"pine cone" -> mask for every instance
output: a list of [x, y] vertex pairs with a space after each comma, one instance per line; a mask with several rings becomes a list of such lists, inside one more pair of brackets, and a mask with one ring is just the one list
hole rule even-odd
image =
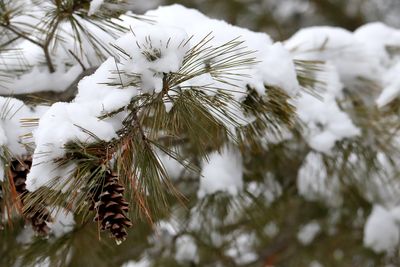
[[32, 163], [32, 161], [30, 157], [24, 157], [23, 159], [19, 160], [15, 159], [11, 161], [11, 169], [10, 169], [13, 180], [17, 193], [21, 196], [26, 193], [27, 193], [26, 184], [26, 179], [31, 167]]
[[94, 194], [93, 198], [95, 203], [90, 208], [96, 210], [96, 215], [94, 220], [100, 222], [100, 229], [103, 231], [108, 230], [118, 243], [123, 241], [126, 239], [127, 233], [126, 228], [132, 227], [132, 224], [125, 214], [128, 210], [129, 203], [125, 200], [123, 194], [124, 190], [123, 186], [119, 184], [117, 175], [108, 170], [106, 174], [103, 188]]
[[[23, 205], [23, 199], [25, 195], [30, 192], [26, 188], [26, 179], [32, 165], [32, 161], [31, 157], [25, 157], [21, 159], [16, 159], [12, 160], [10, 166], [10, 170], [13, 180], [16, 191], [21, 198], [21, 202]], [[41, 235], [48, 235], [50, 229], [47, 225], [47, 222], [52, 222], [51, 216], [48, 210], [44, 206], [40, 206], [33, 209], [24, 211], [24, 216], [26, 220], [30, 223], [35, 231], [36, 232]]]

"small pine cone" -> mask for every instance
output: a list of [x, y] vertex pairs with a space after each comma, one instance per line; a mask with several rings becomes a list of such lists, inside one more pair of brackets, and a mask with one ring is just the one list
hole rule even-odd
[[[24, 157], [21, 159], [16, 159], [12, 160], [10, 166], [10, 170], [13, 180], [16, 191], [21, 198], [21, 202], [23, 202], [23, 197], [29, 192], [26, 188], [26, 179], [32, 165], [32, 161], [31, 157]], [[36, 206], [34, 210], [28, 210], [24, 212], [24, 216], [26, 220], [30, 223], [35, 231], [36, 232], [41, 235], [48, 235], [50, 229], [46, 223], [52, 221], [50, 213], [44, 206], [37, 208]]]
[[94, 194], [95, 203], [92, 207], [97, 213], [94, 220], [100, 222], [100, 229], [104, 231], [106, 230], [110, 231], [111, 235], [116, 239], [117, 243], [125, 240], [127, 235], [126, 228], [133, 226], [126, 214], [129, 205], [127, 201], [126, 202], [123, 195], [124, 187], [118, 183], [118, 176], [110, 171], [107, 171], [106, 174], [103, 189], [99, 192]]
[[10, 169], [13, 180], [17, 193], [21, 196], [27, 192], [26, 187], [26, 179], [31, 167], [32, 163], [32, 161], [30, 157], [24, 157], [23, 159], [19, 160], [15, 159], [11, 161], [11, 167]]

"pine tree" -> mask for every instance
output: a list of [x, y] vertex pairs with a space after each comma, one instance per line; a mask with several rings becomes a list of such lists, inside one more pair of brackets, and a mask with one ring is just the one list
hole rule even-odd
[[[367, 25], [353, 33], [338, 28], [313, 28], [300, 31], [284, 43], [275, 43], [266, 35], [231, 26], [180, 6], [163, 7], [140, 16], [127, 11], [132, 6], [127, 2], [118, 0], [92, 1], [73, 0], [23, 1], [0, 0], [0, 95], [0, 257], [0, 266], [178, 266], [365, 266], [398, 265], [398, 212], [398, 83], [396, 76], [400, 39], [398, 30], [379, 24]], [[379, 42], [374, 37], [377, 32], [388, 34]], [[377, 54], [367, 49], [381, 49]]]

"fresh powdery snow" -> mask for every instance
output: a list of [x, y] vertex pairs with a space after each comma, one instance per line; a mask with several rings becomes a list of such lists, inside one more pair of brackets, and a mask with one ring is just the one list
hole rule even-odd
[[[83, 128], [93, 133], [103, 140], [109, 140], [115, 136], [115, 132], [121, 127], [121, 123], [124, 113], [106, 120], [97, 119], [101, 115], [127, 105], [132, 97], [142, 93], [161, 92], [163, 73], [178, 72], [182, 66], [184, 58], [188, 51], [208, 35], [210, 39], [208, 46], [219, 46], [236, 39], [242, 41], [238, 51], [253, 51], [252, 57], [256, 58], [258, 62], [234, 71], [242, 75], [240, 80], [235, 81], [235, 87], [217, 80], [210, 76], [195, 77], [180, 85], [189, 89], [193, 86], [215, 86], [237, 92], [235, 96], [238, 100], [242, 100], [247, 92], [246, 85], [252, 86], [261, 94], [265, 94], [265, 85], [279, 86], [289, 94], [293, 96], [298, 93], [299, 87], [293, 61], [289, 52], [279, 43], [273, 44], [269, 36], [263, 33], [257, 33], [228, 24], [222, 21], [210, 19], [197, 11], [177, 5], [166, 7], [161, 7], [146, 14], [159, 22], [153, 25], [124, 16], [126, 25], [131, 26], [131, 30], [124, 36], [114, 42], [115, 47], [123, 51], [118, 58], [108, 58], [92, 76], [84, 78], [79, 84], [77, 97], [70, 103], [59, 103], [52, 105], [40, 120], [39, 126], [35, 133], [36, 150], [33, 159], [33, 166], [27, 181], [28, 189], [34, 190], [48, 183], [52, 178], [60, 177], [66, 173], [60, 173], [55, 166], [51, 167], [52, 160], [63, 155], [63, 146], [69, 141], [73, 140], [90, 141], [91, 137], [79, 128]], [[242, 180], [238, 178], [236, 183], [228, 191], [234, 194], [241, 186]], [[236, 111], [238, 117], [243, 117], [243, 124], [250, 122], [253, 118], [246, 118], [240, 112]], [[200, 194], [204, 194], [214, 191], [209, 188], [215, 185], [205, 185], [205, 190]], [[223, 190], [226, 183], [220, 183], [218, 190]], [[122, 73], [127, 75], [116, 75], [117, 69]], [[204, 68], [204, 64], [198, 66]]]
[[204, 163], [203, 163], [200, 181], [200, 187], [197, 195], [201, 198], [209, 194], [212, 194], [219, 191], [223, 191], [230, 194], [235, 195], [243, 188], [243, 178], [242, 161], [240, 153], [231, 148], [225, 148], [219, 153], [214, 151]]
[[122, 267], [150, 267], [151, 265], [150, 260], [146, 258], [144, 258], [138, 261], [130, 261], [123, 264]]
[[231, 238], [235, 240], [235, 242], [227, 249], [226, 254], [234, 258], [237, 265], [244, 265], [249, 264], [255, 262], [258, 258], [259, 256], [254, 251], [252, 247], [252, 245], [255, 241], [256, 239], [256, 235], [252, 233], [246, 233], [234, 232]]
[[382, 23], [377, 22], [364, 25], [356, 30], [354, 34], [357, 39], [363, 42], [367, 50], [372, 56], [372, 58], [377, 58], [379, 61], [380, 67], [384, 70], [382, 80], [382, 85], [384, 89], [379, 97], [376, 101], [379, 107], [384, 106], [392, 101], [400, 95], [400, 76], [398, 75], [400, 68], [399, 59], [400, 61], [400, 54], [398, 53], [400, 45], [400, 30], [387, 26]]
[[302, 243], [304, 245], [308, 245], [312, 243], [312, 242], [321, 230], [321, 227], [319, 223], [314, 221], [312, 221], [305, 225], [301, 227], [301, 228], [298, 233], [297, 237], [298, 241]]
[[35, 119], [39, 117], [44, 111], [47, 107], [39, 107], [32, 109], [25, 105], [22, 101], [12, 98], [0, 97], [0, 146], [6, 147], [12, 154], [21, 156], [27, 153], [25, 144], [28, 139], [25, 139], [30, 132], [31, 129], [28, 127], [21, 127], [21, 123], [23, 119]]
[[[147, 12], [146, 15], [153, 18], [161, 25], [171, 26], [182, 28], [189, 36], [193, 36], [191, 43], [196, 44], [210, 33], [214, 38], [210, 44], [217, 46], [224, 44], [234, 39], [239, 37], [239, 40], [244, 41], [244, 47], [249, 51], [254, 51], [253, 56], [260, 62], [245, 71], [250, 77], [244, 79], [240, 82], [244, 85], [248, 84], [255, 88], [261, 94], [265, 93], [264, 84], [271, 85], [280, 87], [291, 95], [295, 95], [299, 88], [293, 61], [289, 52], [279, 43], [274, 44], [269, 36], [264, 33], [257, 33], [246, 29], [231, 25], [223, 21], [209, 18], [194, 9], [188, 9], [180, 5], [174, 5], [170, 6], [160, 7], [156, 10]], [[238, 86], [244, 89], [246, 87]]]
[[398, 72], [400, 55], [398, 51], [400, 40], [400, 30], [385, 25], [377, 22], [367, 24], [359, 28], [353, 33], [340, 28], [330, 27], [312, 27], [301, 30], [285, 42], [285, 47], [290, 50], [295, 59], [312, 60], [320, 60], [328, 62], [332, 64], [336, 67], [342, 81], [346, 85], [352, 85], [367, 81], [371, 81], [383, 87], [382, 93], [376, 100], [379, 108], [389, 103], [400, 95], [400, 84]]
[[339, 141], [345, 138], [350, 138], [358, 135], [359, 131], [345, 112], [341, 111], [336, 102], [341, 97], [344, 84], [351, 84], [356, 82], [358, 77], [370, 76], [376, 74], [375, 69], [376, 64], [369, 65], [364, 62], [368, 53], [362, 49], [361, 43], [349, 32], [342, 29], [329, 27], [312, 27], [301, 30], [297, 33], [285, 43], [285, 47], [291, 51], [294, 59], [303, 60], [324, 61], [321, 71], [315, 78], [320, 83], [316, 85], [321, 88], [318, 98], [307, 93], [302, 92], [295, 103], [299, 117], [307, 126], [304, 130], [304, 135], [310, 147], [317, 151], [325, 153], [329, 153], [337, 141]]
[[[162, 91], [162, 83], [163, 73], [178, 72], [182, 64], [185, 55], [189, 49], [189, 45], [185, 45], [189, 38], [186, 32], [182, 29], [174, 27], [154, 26], [139, 26], [132, 29], [132, 33], [126, 35], [118, 40], [115, 44], [130, 56], [120, 59], [121, 66], [120, 71], [122, 72], [138, 74], [140, 77], [140, 88], [143, 93], [150, 93], [154, 91], [158, 93]], [[123, 78], [122, 82], [124, 85], [125, 81]]]
[[370, 55], [371, 55], [375, 58], [379, 59], [379, 63], [384, 67], [388, 67], [392, 66], [394, 61], [399, 59], [399, 55], [393, 54], [389, 51], [399, 46], [400, 42], [400, 31], [396, 29], [379, 22], [373, 22], [360, 27], [353, 33], [357, 40], [363, 42], [363, 45]]
[[36, 147], [33, 159], [33, 166], [27, 180], [27, 186], [31, 191], [47, 184], [46, 183], [53, 178], [63, 177], [65, 179], [71, 175], [73, 168], [71, 165], [69, 170], [63, 170], [55, 165], [52, 160], [63, 156], [64, 152], [63, 147], [68, 141], [79, 140], [86, 142], [94, 141], [93, 137], [81, 130], [84, 129], [94, 134], [102, 140], [108, 141], [117, 136], [115, 131], [121, 128], [121, 119], [107, 120], [101, 120], [97, 117], [118, 108], [128, 104], [130, 100], [137, 92], [128, 88], [123, 89], [104, 85], [108, 80], [107, 78], [115, 65], [114, 59], [110, 58], [90, 77], [85, 77], [79, 84], [79, 92], [75, 99], [70, 103], [57, 103], [51, 106], [47, 112], [40, 118], [38, 129], [34, 132]]
[[336, 206], [340, 205], [342, 201], [340, 193], [340, 184], [338, 178], [334, 176], [329, 176], [328, 172], [325, 167], [323, 163], [323, 158], [321, 154], [314, 152], [310, 152], [305, 159], [301, 167], [298, 172], [297, 183], [297, 189], [300, 195], [307, 199], [311, 201], [320, 200], [324, 200], [327, 204], [332, 206]]
[[176, 247], [176, 252], [175, 257], [177, 261], [182, 263], [189, 262], [198, 262], [198, 255], [197, 246], [195, 241], [191, 236], [187, 235], [182, 235], [177, 238], [176, 243], [177, 249]]
[[89, 17], [90, 16], [97, 12], [100, 8], [104, 1], [105, 0], [92, 0], [90, 3], [90, 7], [88, 13]]
[[[148, 12], [146, 15], [155, 19], [157, 23], [150, 25], [142, 21], [135, 20], [130, 17], [122, 16], [126, 25], [131, 27], [131, 31], [114, 42], [114, 46], [119, 50], [119, 56], [107, 59], [94, 74], [81, 80], [76, 98], [70, 103], [58, 103], [53, 105], [40, 120], [38, 128], [35, 132], [36, 149], [33, 159], [33, 166], [27, 182], [29, 190], [34, 190], [48, 183], [52, 178], [64, 176], [66, 170], [60, 171], [52, 164], [52, 160], [63, 155], [63, 145], [72, 140], [90, 141], [92, 137], [80, 130], [81, 127], [93, 133], [103, 140], [110, 140], [121, 126], [125, 112], [104, 121], [97, 118], [102, 115], [127, 105], [132, 97], [142, 93], [160, 92], [163, 88], [163, 73], [179, 72], [188, 51], [206, 37], [211, 37], [207, 45], [219, 46], [236, 39], [243, 41], [238, 51], [253, 51], [252, 57], [258, 59], [255, 63], [235, 71], [242, 75], [234, 88], [227, 83], [223, 83], [206, 73], [185, 81], [178, 86], [189, 89], [194, 86], [200, 88], [206, 85], [232, 90], [237, 100], [242, 100], [247, 93], [246, 85], [250, 85], [261, 94], [267, 93], [264, 85], [279, 86], [291, 96], [299, 96], [294, 100], [300, 119], [308, 126], [304, 133], [311, 147], [318, 151], [328, 153], [336, 141], [357, 135], [358, 131], [347, 115], [338, 108], [334, 98], [340, 96], [342, 85], [336, 73], [337, 62], [328, 63], [318, 78], [327, 85], [321, 100], [300, 92], [294, 64], [292, 57], [298, 57], [297, 51], [289, 52], [292, 43], [299, 43], [296, 38], [283, 45], [279, 43], [273, 43], [270, 37], [264, 33], [256, 33], [245, 29], [230, 25], [225, 22], [209, 18], [195, 10], [185, 8], [178, 5], [172, 5]], [[225, 190], [226, 184], [231, 187], [228, 192], [235, 193], [242, 183], [239, 177], [234, 184], [222, 182], [218, 185], [210, 184], [207, 175], [214, 175], [202, 170], [206, 173], [200, 195], [219, 190]], [[242, 124], [250, 123], [254, 118], [246, 118], [240, 111], [232, 109]], [[172, 104], [168, 101], [165, 108], [170, 109]], [[339, 33], [343, 35], [349, 38], [350, 33]], [[204, 64], [197, 65], [197, 68], [204, 68]], [[212, 164], [211, 160], [204, 168]], [[75, 77], [75, 72], [68, 76]], [[229, 176], [229, 181], [236, 180]], [[220, 172], [225, 168], [219, 166]], [[126, 75], [118, 75], [117, 70], [121, 73]], [[34, 74], [35, 69], [29, 75]]]
[[73, 213], [63, 208], [59, 207], [52, 207], [50, 208], [53, 221], [49, 223], [48, 224], [52, 235], [53, 235], [57, 238], [62, 236], [70, 232], [74, 229], [75, 223], [74, 217]]
[[399, 243], [400, 233], [399, 222], [395, 220], [395, 216], [382, 206], [375, 205], [372, 211], [367, 220], [364, 231], [364, 245], [370, 248], [378, 253], [385, 252], [393, 252]]
[[376, 101], [378, 106], [382, 107], [386, 105], [391, 102], [399, 96], [400, 96], [400, 60], [399, 62], [389, 69], [383, 76], [383, 83], [384, 89], [379, 97]]
[[[22, 156], [27, 154], [27, 147], [25, 144], [33, 141], [29, 133], [34, 129], [28, 126], [29, 123], [22, 128], [22, 120], [28, 121], [30, 119], [35, 120], [43, 114], [48, 107], [38, 106], [34, 109], [27, 106], [21, 101], [13, 98], [0, 97], [0, 150], [1, 154], [6, 153], [10, 153], [16, 156]], [[1, 161], [0, 168], [0, 183], [4, 178], [4, 165]], [[3, 150], [7, 149], [7, 151]]]
[[[83, 28], [79, 30], [85, 30], [91, 33], [91, 37], [101, 41], [104, 45], [93, 48], [93, 40], [89, 40], [85, 34], [80, 33], [80, 42], [78, 46], [75, 29], [69, 22], [61, 22], [58, 26], [57, 36], [60, 41], [56, 46], [50, 46], [52, 62], [56, 72], [50, 73], [47, 64], [43, 63], [44, 59], [44, 53], [42, 48], [35, 44], [27, 40], [23, 40], [15, 45], [15, 51], [10, 52], [11, 55], [6, 55], [2, 57], [2, 63], [7, 69], [20, 71], [21, 74], [11, 79], [6, 86], [0, 86], [0, 94], [15, 94], [30, 93], [42, 91], [51, 91], [60, 92], [66, 90], [82, 71], [82, 67], [78, 63], [82, 64], [87, 68], [98, 66], [104, 61], [105, 55], [108, 55], [111, 47], [109, 44], [115, 41], [115, 36], [119, 36], [122, 34], [114, 28], [110, 27], [106, 27], [101, 29], [94, 24], [78, 16], [73, 17]], [[46, 27], [39, 18], [43, 18], [46, 14], [43, 7], [50, 4], [45, 1], [32, 3], [27, 0], [28, 9], [25, 15], [13, 17], [12, 21], [20, 26], [27, 25], [36, 25], [39, 27]], [[91, 1], [90, 12], [95, 12], [102, 5], [103, 0], [95, 0]], [[34, 32], [35, 39], [39, 39], [43, 37], [41, 31]], [[25, 32], [31, 32], [33, 28], [27, 28]], [[79, 58], [79, 63], [75, 58]]]
[[364, 77], [373, 80], [378, 77], [380, 69], [374, 57], [370, 56], [370, 52], [364, 48], [364, 43], [356, 38], [352, 33], [346, 30], [339, 28], [323, 26], [324, 27], [312, 27], [300, 30], [285, 42], [285, 47], [290, 50], [296, 59], [309, 60], [321, 60], [331, 63], [336, 66], [343, 82], [347, 84], [354, 84], [358, 78]]
[[327, 94], [324, 94], [322, 99], [317, 99], [313, 96], [306, 93], [303, 93], [298, 100], [297, 105], [296, 105], [299, 118], [308, 126], [304, 130], [304, 135], [310, 147], [317, 151], [329, 153], [337, 141], [356, 136], [360, 133], [357, 127], [352, 122], [349, 116], [339, 108], [334, 98]]

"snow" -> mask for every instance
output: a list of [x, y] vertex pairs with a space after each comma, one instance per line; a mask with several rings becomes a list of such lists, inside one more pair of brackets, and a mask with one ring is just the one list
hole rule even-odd
[[349, 116], [345, 112], [341, 111], [333, 98], [328, 95], [324, 95], [322, 99], [318, 99], [313, 96], [306, 93], [303, 93], [298, 99], [296, 104], [298, 116], [307, 126], [304, 132], [306, 140], [312, 149], [321, 152], [329, 154], [329, 153], [334, 146], [336, 142], [348, 138], [354, 137], [360, 134], [359, 130], [352, 122]]
[[[398, 205], [398, 196], [400, 192], [400, 181], [398, 178], [398, 171], [397, 166], [392, 160], [398, 163], [398, 158], [386, 154], [382, 152], [378, 152], [376, 164], [380, 171], [375, 173], [371, 174], [364, 188], [364, 194], [366, 198], [372, 203], [382, 203], [386, 206], [391, 208]], [[367, 163], [357, 165], [361, 169], [365, 169], [370, 167]], [[365, 182], [365, 177], [357, 177], [360, 182]], [[358, 162], [353, 160], [353, 163]]]
[[35, 233], [32, 227], [31, 226], [27, 226], [29, 227], [26, 227], [20, 232], [16, 238], [16, 241], [20, 244], [28, 245], [29, 244], [34, 240], [35, 234]]
[[122, 267], [150, 267], [150, 261], [146, 258], [144, 258], [138, 261], [130, 261], [123, 264]]
[[[275, 179], [272, 175], [266, 175], [266, 176], [262, 182], [251, 182], [247, 184], [247, 191], [254, 197], [263, 196], [265, 203], [271, 204], [278, 198], [282, 195], [283, 191], [281, 184], [277, 181]], [[247, 200], [251, 204], [253, 200], [251, 198]]]
[[155, 231], [156, 235], [176, 235], [178, 231], [179, 228], [177, 224], [172, 221], [168, 221], [162, 220], [157, 223], [157, 227]]
[[254, 234], [250, 233], [234, 233], [233, 236], [235, 236], [234, 242], [232, 246], [227, 250], [226, 254], [232, 257], [238, 265], [245, 265], [253, 262], [257, 260], [259, 257], [253, 250], [251, 246], [255, 241], [256, 237]]
[[[30, 93], [42, 91], [51, 91], [60, 92], [65, 90], [78, 76], [82, 72], [82, 68], [75, 58], [71, 55], [71, 51], [81, 62], [87, 68], [100, 65], [108, 55], [111, 47], [109, 44], [115, 41], [116, 37], [121, 36], [121, 32], [115, 28], [104, 26], [98, 27], [96, 23], [92, 23], [78, 16], [73, 17], [83, 28], [78, 30], [85, 30], [91, 33], [91, 37], [102, 42], [103, 46], [97, 45], [95, 50], [93, 46], [93, 39], [89, 40], [86, 34], [80, 33], [81, 44], [77, 43], [75, 28], [68, 22], [60, 22], [57, 34], [59, 41], [56, 45], [50, 47], [50, 57], [55, 69], [55, 73], [50, 73], [44, 55], [43, 49], [27, 40], [23, 40], [16, 43], [13, 47], [16, 51], [13, 56], [6, 55], [2, 53], [2, 64], [6, 70], [22, 70], [22, 73], [12, 79], [7, 85], [7, 87], [0, 87], [0, 93], [5, 94], [13, 94]], [[24, 10], [23, 15], [13, 17], [12, 22], [21, 27], [26, 28], [23, 32], [33, 32], [31, 37], [37, 41], [44, 37], [41, 30], [35, 31], [25, 25], [38, 25], [38, 27], [46, 27], [40, 19], [46, 16], [45, 10], [51, 7], [54, 4], [45, 1], [39, 2], [26, 1], [24, 4]], [[101, 0], [93, 0], [90, 4], [90, 11], [92, 14], [97, 11], [103, 1]]]
[[176, 250], [175, 257], [178, 262], [185, 262], [187, 261], [198, 262], [198, 257], [197, 246], [194, 239], [190, 236], [186, 235], [181, 235], [183, 236], [179, 236], [176, 240]]
[[115, 61], [113, 58], [109, 58], [99, 67], [93, 75], [83, 78], [78, 85], [78, 93], [73, 102], [74, 103], [81, 105], [91, 110], [91, 114], [103, 115], [114, 110], [127, 105], [130, 101], [132, 97], [136, 96], [138, 92], [137, 88], [130, 86], [126, 86], [122, 88], [114, 86], [109, 86], [108, 83], [113, 82], [120, 77], [115, 72]]
[[51, 230], [51, 234], [56, 238], [58, 238], [70, 232], [74, 229], [75, 223], [74, 217], [72, 212], [64, 209], [60, 207], [57, 207], [53, 208], [49, 207], [53, 221], [47, 224]]
[[400, 81], [398, 73], [400, 69], [400, 63], [399, 65], [400, 56], [398, 52], [391, 53], [391, 50], [397, 50], [400, 46], [400, 30], [388, 26], [379, 22], [367, 24], [361, 27], [354, 32], [356, 38], [364, 43], [370, 54], [379, 60], [380, 65], [383, 70], [382, 81], [383, 90], [376, 102], [379, 107], [385, 106], [399, 96], [400, 92]]
[[50, 267], [51, 265], [51, 261], [50, 257], [45, 257], [47, 258], [41, 259], [32, 266], [34, 267]]
[[46, 70], [41, 70], [37, 67], [32, 68], [31, 72], [24, 74], [18, 79], [13, 82], [8, 88], [8, 93], [16, 93], [20, 94], [36, 92], [43, 91], [49, 91], [60, 92], [65, 91], [68, 87], [78, 76], [82, 71], [81, 67], [77, 65], [67, 70], [60, 68], [54, 73], [50, 73]]
[[[71, 103], [57, 103], [50, 107], [40, 120], [38, 129], [34, 132], [36, 145], [32, 169], [27, 181], [29, 190], [34, 190], [47, 184], [55, 178], [67, 175], [56, 170], [56, 166], [51, 167], [53, 160], [63, 156], [63, 146], [70, 141], [79, 140], [87, 143], [94, 140], [80, 129], [81, 128], [93, 133], [102, 140], [106, 141], [116, 137], [115, 132], [122, 127], [121, 123], [126, 113], [122, 113], [109, 119], [103, 120], [97, 119], [102, 115], [127, 105], [134, 96], [145, 93], [160, 92], [163, 88], [163, 77], [165, 73], [186, 73], [183, 65], [190, 49], [211, 32], [212, 34], [205, 50], [201, 52], [207, 62], [201, 62], [193, 68], [200, 74], [175, 86], [189, 90], [193, 87], [202, 88], [206, 85], [231, 91], [237, 100], [243, 100], [247, 92], [247, 85], [253, 87], [261, 94], [265, 93], [265, 85], [279, 86], [290, 95], [297, 94], [299, 87], [292, 57], [281, 43], [273, 43], [267, 34], [253, 32], [216, 20], [208, 18], [197, 11], [177, 5], [162, 7], [150, 12], [145, 15], [156, 18], [158, 24], [152, 25], [136, 20], [126, 19], [125, 24], [134, 23], [128, 33], [114, 42], [114, 46], [119, 49], [118, 57], [107, 59], [94, 74], [81, 80], [78, 86], [78, 94]], [[238, 38], [242, 43], [233, 53], [243, 53], [247, 51], [255, 51], [251, 56], [258, 60], [244, 68], [236, 67], [229, 70], [241, 75], [239, 79], [235, 79], [235, 86], [221, 81], [217, 74], [203, 74], [207, 64], [218, 64], [219, 60], [225, 61], [227, 56], [222, 53], [215, 59], [207, 56], [214, 48]], [[224, 182], [219, 182], [215, 190], [209, 189], [216, 184], [209, 181], [210, 168], [204, 166], [205, 174], [199, 196], [224, 189]], [[246, 125], [255, 119], [246, 116], [230, 102], [229, 107], [241, 125]], [[233, 178], [234, 183], [226, 190], [234, 195], [242, 186], [241, 178]], [[173, 103], [168, 102], [166, 106], [168, 111], [172, 108]], [[40, 70], [33, 70], [29, 75], [40, 74]], [[62, 66], [62, 56], [57, 61], [57, 66]], [[74, 73], [66, 76], [71, 77], [76, 74], [73, 67], [70, 71]], [[214, 114], [216, 118], [226, 123], [218, 114]], [[38, 88], [43, 89], [43, 85], [38, 84]], [[226, 125], [233, 132], [232, 126]], [[69, 28], [65, 25], [67, 33]], [[57, 72], [52, 75], [58, 76]]]
[[234, 195], [238, 194], [242, 190], [243, 184], [243, 178], [242, 159], [239, 152], [231, 148], [226, 147], [220, 152], [222, 153], [214, 152], [208, 156], [208, 160], [203, 162], [199, 189], [197, 194], [200, 199], [207, 195], [222, 191]]
[[160, 7], [158, 9], [147, 12], [145, 15], [153, 18], [161, 25], [176, 27], [183, 29], [188, 36], [192, 36], [191, 43], [196, 44], [211, 32], [213, 39], [210, 45], [219, 46], [239, 37], [239, 40], [244, 42], [243, 45], [247, 51], [254, 51], [253, 55], [260, 62], [242, 72], [250, 78], [242, 77], [242, 82], [238, 82], [238, 88], [245, 89], [245, 85], [248, 84], [255, 88], [261, 94], [265, 93], [264, 84], [282, 87], [289, 95], [295, 95], [299, 89], [293, 62], [289, 53], [283, 47], [280, 43], [273, 44], [271, 38], [264, 33], [260, 33], [252, 32], [246, 29], [231, 25], [223, 21], [209, 18], [194, 9], [189, 9], [176, 4], [175, 5]]
[[52, 161], [63, 156], [65, 152], [64, 145], [71, 141], [91, 142], [95, 139], [87, 132], [81, 131], [84, 129], [94, 134], [101, 140], [108, 141], [117, 136], [116, 131], [121, 128], [121, 120], [100, 120], [98, 117], [120, 107], [128, 104], [130, 100], [137, 92], [136, 90], [127, 90], [119, 88], [111, 88], [102, 83], [107, 82], [107, 78], [114, 65], [113, 59], [109, 58], [92, 76], [82, 79], [78, 86], [78, 94], [72, 103], [59, 103], [53, 104], [41, 118], [38, 129], [34, 132], [36, 146], [33, 158], [33, 165], [27, 179], [27, 189], [33, 191], [42, 186], [46, 185], [55, 178], [60, 177], [66, 178], [74, 171], [72, 166], [64, 170], [56, 166]]
[[367, 220], [364, 230], [364, 245], [377, 253], [394, 251], [394, 249], [398, 246], [399, 242], [399, 234], [400, 236], [399, 226], [396, 222], [394, 217], [388, 210], [383, 207], [378, 205], [374, 205], [373, 209]]
[[268, 237], [273, 238], [279, 234], [279, 229], [278, 225], [274, 222], [269, 222], [269, 223], [265, 225], [263, 231]]
[[31, 127], [23, 127], [22, 122], [23, 119], [38, 119], [41, 115], [47, 108], [43, 106], [38, 106], [34, 109], [27, 106], [21, 101], [13, 98], [0, 97], [0, 145], [5, 147], [15, 156], [21, 156], [27, 154], [26, 146], [25, 145], [29, 140], [26, 136], [34, 129]]
[[312, 221], [307, 224], [302, 226], [299, 231], [297, 235], [297, 238], [301, 244], [306, 245], [308, 245], [312, 243], [312, 242], [321, 230], [321, 227], [319, 223], [314, 221]]
[[56, 103], [41, 117], [38, 128], [35, 132], [35, 138], [36, 146], [33, 158], [33, 165], [27, 179], [27, 189], [33, 191], [42, 186], [47, 184], [51, 178], [60, 177], [65, 177], [65, 173], [59, 175], [58, 172], [65, 171], [50, 162], [54, 159], [60, 158], [65, 154], [64, 146], [68, 141], [79, 140], [85, 142], [92, 142], [96, 140], [93, 137], [82, 129], [95, 133], [98, 138], [107, 141], [116, 136], [115, 130], [112, 125], [96, 118], [93, 114], [94, 110], [90, 110], [77, 103]]
[[129, 75], [139, 74], [141, 83], [137, 86], [141, 88], [143, 93], [148, 93], [154, 91], [158, 93], [163, 89], [163, 73], [178, 72], [182, 64], [185, 55], [189, 48], [187, 44], [188, 38], [186, 32], [179, 28], [173, 27], [153, 26], [139, 26], [132, 29], [132, 33], [124, 36], [117, 41], [116, 45], [124, 51], [120, 61], [121, 65], [120, 70]]
[[388, 48], [393, 47], [399, 47], [400, 43], [400, 30], [390, 27], [380, 22], [375, 22], [373, 23], [369, 23], [358, 28], [354, 33], [355, 38], [363, 43], [366, 48], [369, 52], [374, 57], [379, 59], [380, 64], [386, 67], [390, 67], [397, 58], [398, 60], [398, 55], [394, 57], [388, 53]]
[[310, 60], [320, 60], [328, 62], [336, 66], [343, 83], [348, 84], [353, 84], [357, 83], [359, 78], [363, 77], [372, 80], [379, 78], [380, 69], [376, 59], [366, 48], [363, 42], [359, 40], [350, 32], [340, 28], [325, 26], [303, 28], [285, 42], [285, 47], [291, 51], [295, 59]]
[[325, 166], [323, 162], [323, 156], [319, 153], [314, 152], [310, 152], [305, 159], [303, 163], [298, 172], [297, 183], [297, 187], [299, 194], [308, 200], [312, 201], [319, 200], [323, 200], [329, 205], [333, 206], [337, 206], [341, 204], [342, 200], [340, 193], [340, 186], [338, 178], [335, 176], [329, 176]]
[[398, 97], [400, 94], [400, 79], [398, 73], [399, 75], [400, 67], [400, 60], [398, 63], [391, 68], [384, 74], [383, 78], [383, 82], [384, 88], [382, 92], [376, 101], [378, 107], [382, 107], [388, 104]]
[[94, 14], [99, 10], [101, 6], [104, 2], [104, 0], [91, 0], [90, 5], [89, 12], [88, 10], [88, 15], [90, 16]]
[[[316, 72], [315, 81], [316, 79], [315, 90], [318, 98], [303, 91], [295, 101], [298, 117], [306, 125], [303, 134], [310, 147], [316, 151], [329, 154], [337, 141], [357, 136], [360, 132], [353, 123], [348, 115], [340, 109], [336, 102], [342, 97], [343, 83], [355, 82], [359, 77], [373, 74], [373, 67], [363, 70], [368, 67], [368, 64], [363, 64], [361, 68], [352, 64], [362, 64], [360, 60], [353, 62], [356, 58], [365, 56], [366, 52], [364, 53], [358, 48], [360, 46], [350, 32], [335, 28], [325, 27], [314, 27], [301, 30], [285, 43], [285, 47], [291, 50], [294, 58], [302, 60], [322, 60], [326, 61], [323, 65], [319, 66], [320, 70]], [[352, 72], [356, 71], [360, 73], [351, 73], [346, 69], [351, 69]]]
[[400, 30], [388, 26], [382, 23], [374, 22], [362, 26], [353, 33], [343, 29], [325, 26], [302, 29], [285, 42], [285, 47], [291, 51], [295, 59], [310, 60], [320, 60], [325, 61], [335, 66], [342, 82], [346, 85], [352, 85], [366, 81], [371, 81], [384, 88], [381, 94], [376, 101], [378, 107], [383, 107], [399, 96], [400, 92], [400, 79], [398, 78], [400, 54], [392, 51], [394, 51], [400, 47]]
[[[108, 124], [95, 118], [95, 117], [91, 115], [89, 110], [76, 103], [56, 103], [44, 114], [40, 121], [39, 127], [35, 134], [37, 136], [36, 141], [38, 144], [42, 144], [46, 142], [51, 143], [52, 147], [50, 149], [53, 153], [69, 140], [73, 140], [75, 138], [87, 142], [94, 141], [92, 137], [80, 129], [81, 128], [91, 131], [95, 130], [96, 136], [103, 140], [109, 140], [113, 137], [115, 137], [115, 130]], [[61, 156], [63, 151], [60, 151], [59, 157]], [[40, 150], [41, 153], [46, 151]], [[47, 127], [40, 127], [44, 125]]]
[[160, 160], [167, 173], [169, 178], [173, 180], [177, 180], [181, 177], [183, 173], [186, 173], [184, 165], [183, 165], [175, 159], [164, 153], [160, 152], [156, 154]]

